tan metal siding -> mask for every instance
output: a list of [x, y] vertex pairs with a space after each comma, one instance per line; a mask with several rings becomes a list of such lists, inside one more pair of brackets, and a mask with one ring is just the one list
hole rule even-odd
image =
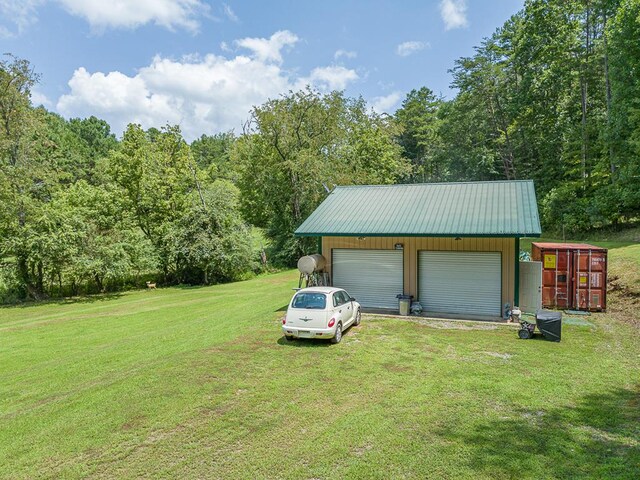
[[322, 248], [323, 254], [327, 260], [329, 273], [332, 265], [331, 250], [335, 248], [386, 249], [393, 249], [396, 243], [402, 243], [404, 247], [404, 279], [405, 293], [418, 298], [418, 251], [422, 250], [445, 251], [472, 251], [501, 252], [502, 258], [502, 303], [513, 304], [515, 281], [515, 238], [504, 238], [464, 237], [459, 240], [449, 237], [366, 237], [361, 240], [356, 237], [322, 237]]

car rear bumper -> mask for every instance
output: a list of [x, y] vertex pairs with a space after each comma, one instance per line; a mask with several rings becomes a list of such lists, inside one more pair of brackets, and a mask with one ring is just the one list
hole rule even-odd
[[333, 338], [335, 334], [335, 328], [328, 328], [324, 329], [312, 328], [296, 327], [284, 325], [282, 327], [283, 334], [287, 336], [291, 336], [297, 338]]

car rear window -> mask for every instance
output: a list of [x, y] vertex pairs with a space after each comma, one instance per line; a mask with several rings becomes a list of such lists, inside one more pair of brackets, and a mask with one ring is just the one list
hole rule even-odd
[[308, 309], [324, 309], [326, 305], [326, 295], [322, 293], [306, 292], [302, 293], [298, 293], [294, 298], [292, 305], [293, 308]]

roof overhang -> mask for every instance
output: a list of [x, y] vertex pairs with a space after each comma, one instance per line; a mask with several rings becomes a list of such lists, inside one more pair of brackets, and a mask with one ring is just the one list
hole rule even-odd
[[346, 233], [332, 232], [328, 233], [312, 232], [299, 233], [295, 231], [294, 235], [298, 237], [384, 237], [418, 237], [441, 238], [461, 237], [462, 238], [538, 238], [542, 235], [537, 233], [535, 234], [506, 233], [466, 234], [460, 234], [456, 233], [444, 234], [405, 233]]

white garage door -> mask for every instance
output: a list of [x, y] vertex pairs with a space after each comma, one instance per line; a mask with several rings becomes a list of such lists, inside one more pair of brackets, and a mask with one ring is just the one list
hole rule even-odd
[[430, 312], [492, 316], [501, 316], [501, 254], [497, 252], [450, 252], [420, 251], [419, 256], [419, 299], [425, 311]]
[[332, 269], [333, 285], [344, 289], [364, 307], [397, 309], [399, 304], [396, 295], [403, 293], [403, 252], [399, 250], [371, 250], [349, 249], [332, 249]]

